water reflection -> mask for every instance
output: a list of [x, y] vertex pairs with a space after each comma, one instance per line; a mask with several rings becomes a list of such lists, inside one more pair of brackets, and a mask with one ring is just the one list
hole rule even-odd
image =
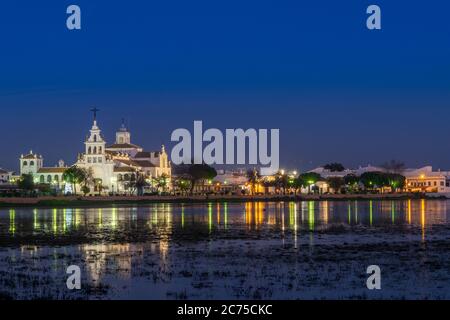
[[14, 209], [10, 209], [9, 214], [9, 221], [10, 219], [9, 228], [9, 233], [13, 235], [15, 234], [16, 227], [15, 222], [15, 211]]
[[373, 226], [373, 203], [372, 199], [369, 203], [369, 218], [370, 226]]
[[421, 203], [421, 217], [422, 235], [422, 241], [425, 241], [425, 223], [426, 225], [425, 216], [425, 209], [426, 207], [425, 200], [422, 200]]
[[50, 232], [55, 236], [67, 235], [79, 231], [87, 232], [97, 230], [106, 234], [123, 231], [130, 232], [145, 225], [158, 233], [170, 234], [174, 231], [195, 229], [201, 231], [203, 227], [211, 234], [224, 231], [231, 227], [238, 228], [243, 225], [250, 231], [269, 229], [283, 233], [287, 230], [292, 231], [296, 234], [303, 229], [313, 232], [326, 229], [336, 224], [359, 225], [370, 227], [408, 225], [421, 227], [422, 239], [425, 240], [427, 228], [433, 224], [447, 224], [447, 201], [429, 200], [406, 200], [404, 201], [359, 201], [337, 202], [327, 201], [323, 202], [309, 201], [305, 202], [267, 203], [260, 202], [240, 204], [218, 203], [203, 205], [187, 205], [157, 204], [147, 207], [79, 208], [52, 209], [22, 208], [0, 210], [0, 233], [16, 236]]
[[[47, 255], [52, 257], [51, 272], [60, 272], [66, 258], [65, 250], [75, 249], [86, 262], [85, 266], [90, 278], [98, 282], [109, 273], [117, 274], [124, 278], [132, 277], [133, 264], [138, 266], [145, 252], [158, 257], [158, 270], [169, 273], [174, 259], [171, 251], [174, 243], [185, 244], [194, 241], [212, 240], [230, 236], [249, 237], [253, 239], [274, 239], [277, 245], [289, 244], [298, 249], [302, 243], [308, 245], [312, 251], [318, 240], [317, 231], [328, 231], [334, 227], [343, 225], [347, 227], [390, 230], [397, 232], [410, 232], [416, 235], [418, 241], [426, 242], [431, 226], [449, 224], [448, 201], [438, 200], [407, 200], [403, 201], [315, 201], [263, 203], [211, 203], [203, 205], [181, 204], [156, 204], [148, 206], [49, 209], [33, 208], [0, 209], [0, 235], [5, 239], [22, 239], [19, 253], [12, 251], [10, 257], [11, 261], [26, 256], [32, 257], [37, 256], [41, 250], [48, 250]], [[34, 238], [47, 241], [48, 247], [33, 244]], [[64, 246], [53, 246], [53, 241], [67, 239]], [[33, 259], [33, 263], [40, 263]]]

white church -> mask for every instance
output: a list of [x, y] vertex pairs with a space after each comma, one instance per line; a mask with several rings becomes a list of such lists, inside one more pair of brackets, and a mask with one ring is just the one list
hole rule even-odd
[[[138, 175], [142, 175], [150, 185], [155, 178], [166, 177], [170, 182], [172, 174], [171, 165], [163, 145], [160, 151], [152, 152], [144, 151], [142, 147], [131, 143], [131, 135], [124, 123], [116, 133], [116, 140], [114, 144], [108, 145], [97, 123], [97, 109], [94, 109], [94, 119], [92, 127], [84, 143], [85, 151], [79, 154], [77, 160], [73, 165], [88, 170], [96, 184], [90, 187], [90, 194], [96, 194], [101, 193], [126, 194], [128, 191], [126, 186], [129, 181], [135, 181]], [[45, 167], [43, 157], [30, 151], [30, 154], [20, 156], [20, 174], [33, 174], [36, 183], [49, 184], [60, 190], [72, 193], [71, 186], [63, 181], [63, 174], [69, 168], [61, 160], [57, 167]], [[76, 192], [81, 193], [78, 187]]]

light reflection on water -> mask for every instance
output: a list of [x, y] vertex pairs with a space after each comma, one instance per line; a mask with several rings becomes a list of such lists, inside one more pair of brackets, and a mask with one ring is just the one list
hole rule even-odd
[[205, 205], [173, 204], [156, 204], [148, 206], [134, 207], [92, 208], [37, 209], [21, 208], [0, 210], [0, 234], [8, 233], [11, 237], [23, 235], [44, 234], [57, 236], [69, 234], [80, 230], [87, 231], [97, 230], [105, 234], [123, 231], [131, 232], [136, 228], [146, 226], [151, 230], [163, 230], [167, 232], [173, 230], [201, 230], [205, 227], [209, 234], [224, 232], [228, 229], [244, 227], [247, 231], [270, 230], [276, 232], [307, 230], [311, 232], [327, 229], [334, 225], [339, 224], [351, 226], [360, 225], [374, 228], [391, 224], [397, 226], [406, 225], [419, 226], [422, 231], [422, 237], [426, 241], [426, 232], [433, 224], [448, 224], [447, 201], [429, 200], [406, 200], [404, 201], [359, 201], [337, 202], [329, 201], [279, 202], [275, 203], [249, 202], [244, 204], [232, 203], [210, 203]]
[[[29, 257], [52, 256], [50, 269], [53, 274], [64, 274], [63, 266], [70, 265], [73, 261], [67, 261], [67, 254], [78, 254], [84, 262], [84, 267], [93, 282], [98, 283], [105, 278], [107, 274], [126, 279], [132, 279], [137, 266], [142, 265], [145, 254], [155, 255], [161, 278], [170, 273], [170, 267], [174, 262], [175, 256], [170, 252], [172, 243], [192, 243], [204, 241], [214, 242], [222, 239], [238, 239], [275, 240], [282, 246], [289, 242], [296, 249], [306, 244], [312, 250], [317, 242], [317, 234], [329, 231], [338, 226], [344, 226], [346, 231], [361, 227], [368, 232], [383, 234], [387, 230], [400, 233], [410, 232], [416, 235], [424, 244], [434, 225], [449, 225], [448, 201], [438, 200], [406, 200], [402, 201], [330, 201], [219, 203], [195, 204], [157, 204], [146, 206], [89, 208], [28, 208], [0, 209], [0, 236], [4, 239], [18, 239], [20, 250], [9, 250], [9, 257], [12, 261]], [[67, 239], [65, 243], [53, 246], [52, 241]], [[31, 259], [34, 268], [39, 265], [39, 259]], [[45, 240], [43, 245], [34, 243], [36, 239]]]

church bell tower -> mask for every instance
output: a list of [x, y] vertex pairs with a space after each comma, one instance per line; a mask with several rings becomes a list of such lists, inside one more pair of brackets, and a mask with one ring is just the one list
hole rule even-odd
[[122, 124], [119, 130], [119, 131], [116, 132], [116, 144], [131, 144], [131, 137], [130, 133], [126, 127], [124, 119], [122, 119]]
[[85, 142], [85, 152], [87, 159], [87, 163], [91, 164], [100, 163], [104, 163], [106, 159], [105, 156], [105, 150], [106, 142], [103, 138], [101, 131], [97, 124], [97, 115], [98, 109], [95, 108], [91, 110], [94, 114], [94, 119], [92, 128], [90, 130], [90, 134], [87, 138]]

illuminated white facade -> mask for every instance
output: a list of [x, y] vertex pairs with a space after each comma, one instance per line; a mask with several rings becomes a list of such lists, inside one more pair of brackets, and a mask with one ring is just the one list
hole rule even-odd
[[411, 191], [433, 193], [450, 193], [450, 171], [433, 171], [433, 168], [430, 166], [426, 166], [418, 169], [410, 169], [406, 170], [403, 174], [406, 178], [406, 190]]
[[[144, 151], [141, 147], [131, 143], [131, 135], [123, 123], [116, 135], [116, 140], [114, 144], [108, 145], [97, 122], [95, 115], [94, 120], [88, 136], [84, 142], [84, 152], [79, 154], [74, 165], [87, 171], [90, 177], [89, 194], [128, 194], [136, 191], [130, 191], [130, 185], [137, 180], [138, 176], [143, 178], [151, 187], [152, 180], [164, 176], [170, 182], [172, 174], [171, 165], [163, 145], [161, 151], [151, 152]], [[64, 161], [60, 161], [58, 166], [52, 167], [44, 167], [44, 158], [30, 151], [30, 154], [20, 156], [20, 174], [33, 174], [35, 183], [50, 184], [61, 190], [66, 190], [63, 174], [69, 167], [64, 165]], [[81, 186], [77, 186], [77, 193], [82, 193]]]
[[12, 179], [13, 172], [8, 171], [1, 168], [0, 169], [0, 184], [9, 184], [11, 177]]

